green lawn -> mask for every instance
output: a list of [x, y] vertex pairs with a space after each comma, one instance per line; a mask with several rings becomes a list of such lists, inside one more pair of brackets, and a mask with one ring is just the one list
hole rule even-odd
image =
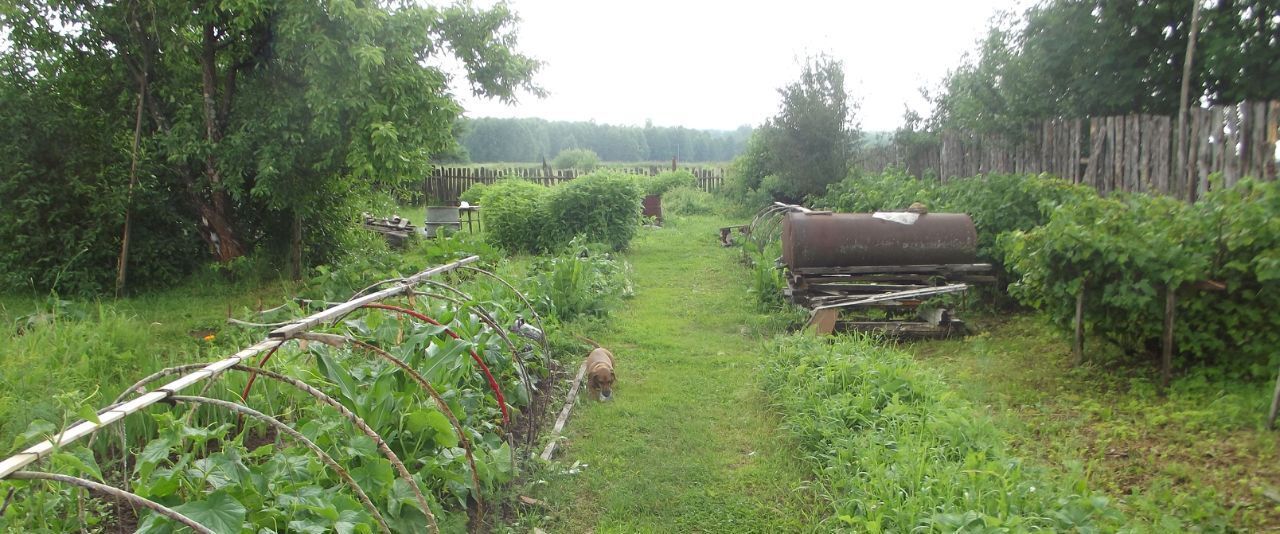
[[[610, 320], [608, 330], [586, 333], [616, 354], [618, 380], [613, 401], [602, 403], [583, 399], [571, 417], [557, 461], [564, 467], [540, 473], [546, 484], [529, 481], [526, 491], [548, 503], [550, 511], [527, 511], [520, 527], [539, 526], [551, 532], [790, 532], [811, 530], [821, 515], [790, 443], [779, 430], [757, 381], [763, 318], [755, 313], [744, 280], [745, 270], [736, 264], [737, 250], [720, 248], [715, 238], [720, 221], [706, 218], [678, 219], [679, 226], [644, 231], [626, 254], [633, 266], [636, 295]], [[575, 475], [565, 472], [576, 462], [581, 467]]]

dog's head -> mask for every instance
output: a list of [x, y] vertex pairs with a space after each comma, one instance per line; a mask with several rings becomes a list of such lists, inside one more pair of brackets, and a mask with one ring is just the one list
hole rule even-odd
[[589, 381], [591, 388], [600, 392], [600, 400], [610, 400], [612, 393], [612, 387], [616, 379], [616, 375], [614, 371], [610, 366], [604, 365], [599, 365], [591, 369]]

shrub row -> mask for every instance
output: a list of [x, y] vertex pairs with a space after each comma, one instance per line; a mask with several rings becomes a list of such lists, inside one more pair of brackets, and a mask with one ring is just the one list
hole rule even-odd
[[846, 530], [862, 532], [1017, 532], [1043, 530], [1088, 532], [1115, 529], [1122, 519], [1105, 497], [1090, 494], [1081, 474], [1050, 480], [1045, 474], [1009, 455], [999, 430], [974, 408], [950, 395], [940, 379], [917, 368], [909, 355], [864, 337], [841, 337], [832, 342], [806, 335], [778, 339], [765, 356], [763, 383], [783, 418], [783, 424], [802, 452], [832, 510], [823, 530]]
[[483, 215], [487, 238], [493, 244], [512, 251], [539, 252], [553, 251], [562, 247], [576, 236], [583, 236], [587, 241], [603, 243], [615, 251], [625, 249], [640, 225], [642, 191], [632, 176], [616, 172], [597, 171], [553, 188], [549, 188], [519, 179], [504, 180], [485, 188], [482, 197], [476, 199], [484, 206]]
[[1000, 241], [1010, 268], [1018, 279], [1010, 292], [1024, 303], [1046, 312], [1055, 322], [1066, 327], [1073, 321], [1075, 297], [1083, 286], [1086, 327], [1132, 353], [1157, 353], [1160, 347], [1165, 291], [1171, 287], [1177, 296], [1175, 343], [1179, 357], [1205, 363], [1234, 362], [1236, 369], [1257, 376], [1267, 376], [1280, 361], [1274, 349], [1280, 341], [1280, 283], [1280, 189], [1275, 182], [1261, 183], [1246, 180], [1231, 188], [1211, 192], [1192, 205], [1165, 197], [1126, 195], [1062, 205], [1043, 226], [1002, 236]]

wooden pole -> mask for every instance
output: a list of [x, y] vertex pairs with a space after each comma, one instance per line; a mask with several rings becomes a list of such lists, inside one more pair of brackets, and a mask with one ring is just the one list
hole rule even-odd
[[1185, 174], [1186, 179], [1182, 186], [1186, 188], [1183, 198], [1189, 201], [1194, 201], [1197, 187], [1196, 181], [1197, 173], [1187, 171], [1188, 164], [1187, 151], [1186, 119], [1189, 102], [1190, 83], [1198, 30], [1200, 8], [1198, 0], [1192, 2], [1192, 12], [1187, 46], [1184, 59], [1176, 140], [1177, 152], [1175, 176]]
[[1075, 309], [1073, 349], [1074, 359], [1074, 365], [1079, 366], [1084, 362], [1084, 331], [1083, 318], [1085, 291], [1085, 286], [1083, 280], [1077, 296]]
[[549, 461], [554, 452], [558, 442], [557, 440], [575, 404], [576, 396], [586, 372], [586, 363], [584, 362], [580, 367], [572, 384], [564, 406], [552, 430], [551, 439], [541, 455], [542, 460]]
[[1171, 379], [1171, 367], [1174, 339], [1174, 326], [1176, 306], [1176, 288], [1166, 284], [1165, 295], [1164, 333], [1163, 331], [1161, 362], [1161, 376], [1159, 392], [1161, 396], [1166, 396]]
[[136, 112], [134, 136], [131, 153], [131, 162], [130, 179], [126, 198], [124, 228], [122, 232], [121, 251], [118, 258], [117, 269], [117, 276], [115, 284], [115, 296], [118, 298], [122, 296], [127, 278], [128, 253], [130, 244], [131, 232], [131, 207], [133, 194], [137, 181], [138, 155], [142, 123], [144, 98], [146, 91], [146, 74], [144, 73], [141, 79]]

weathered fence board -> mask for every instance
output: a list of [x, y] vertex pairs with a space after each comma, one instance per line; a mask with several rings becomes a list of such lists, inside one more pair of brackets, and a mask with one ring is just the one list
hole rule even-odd
[[[554, 186], [574, 179], [584, 173], [573, 170], [555, 170], [548, 167], [522, 167], [500, 168], [465, 167], [436, 167], [429, 176], [424, 179], [423, 192], [426, 196], [434, 201], [449, 204], [457, 204], [460, 195], [476, 183], [491, 184], [506, 178], [520, 178], [546, 186]], [[725, 173], [723, 168], [709, 168], [685, 167], [680, 170], [686, 170], [693, 174], [699, 189], [709, 192], [724, 185]], [[653, 166], [610, 168], [623, 173], [647, 176], [654, 176], [671, 168], [667, 166], [651, 165]]]
[[1280, 121], [1280, 101], [1242, 103], [1189, 110], [1184, 147], [1185, 163], [1179, 168], [1174, 122], [1171, 117], [1144, 114], [1076, 119], [1055, 119], [1033, 125], [1014, 135], [981, 134], [952, 130], [940, 132], [936, 146], [906, 147], [893, 144], [866, 151], [856, 164], [873, 173], [890, 166], [904, 168], [909, 174], [943, 180], [988, 173], [1050, 173], [1076, 183], [1086, 184], [1105, 194], [1119, 191], [1160, 193], [1191, 199], [1210, 189], [1209, 175], [1221, 174], [1223, 187], [1233, 185], [1246, 176], [1270, 181], [1277, 178], [1276, 146]]

